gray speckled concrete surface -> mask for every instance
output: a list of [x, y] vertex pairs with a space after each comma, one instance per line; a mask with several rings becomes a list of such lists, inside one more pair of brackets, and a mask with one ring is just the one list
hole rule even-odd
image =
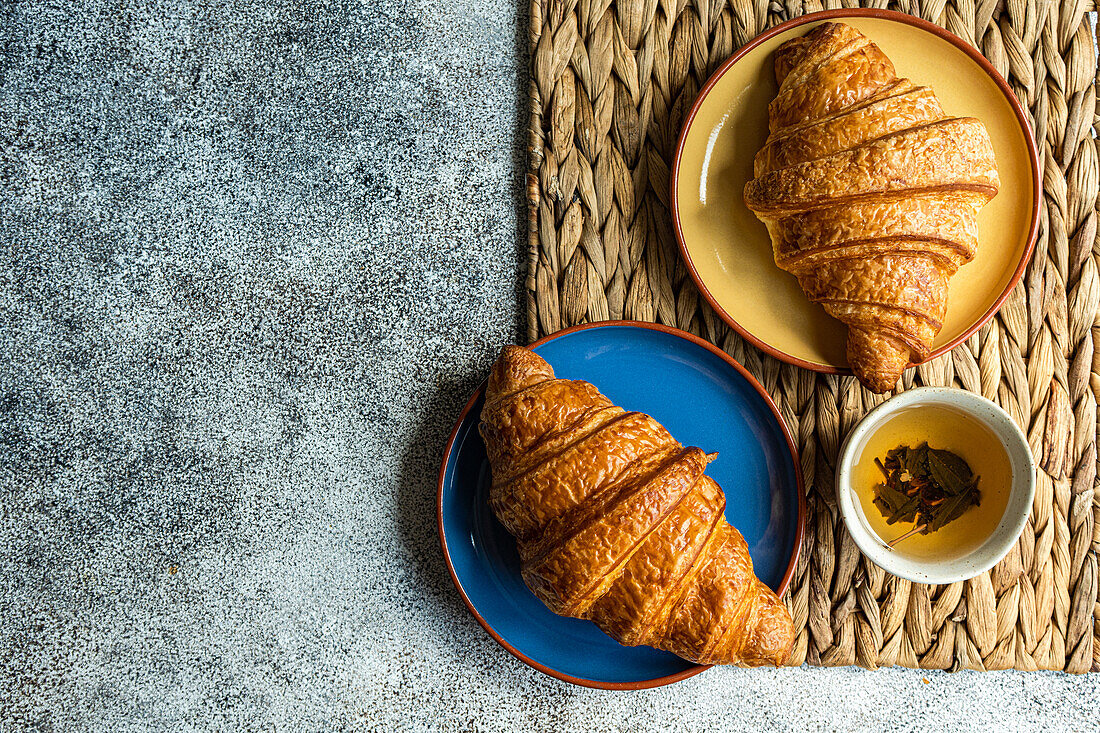
[[206, 2], [24, 0], [0, 4], [0, 236], [2, 507], [0, 514], [0, 730], [483, 730], [922, 729], [1083, 729], [1096, 727], [1100, 678], [1042, 674], [924, 674], [900, 670], [714, 670], [669, 688], [626, 695], [573, 688], [526, 668], [494, 644], [460, 604], [437, 550], [433, 504], [437, 464], [451, 421], [502, 342], [522, 337], [521, 167], [523, 20], [513, 0]]

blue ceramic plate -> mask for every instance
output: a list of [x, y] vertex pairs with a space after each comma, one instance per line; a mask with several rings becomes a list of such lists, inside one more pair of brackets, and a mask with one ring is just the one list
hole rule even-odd
[[[654, 416], [682, 443], [720, 454], [706, 470], [726, 491], [726, 519], [745, 535], [758, 577], [778, 592], [785, 590], [796, 561], [802, 533], [802, 492], [799, 466], [791, 439], [765, 391], [739, 364], [711, 345], [684, 332], [652, 324], [611, 322], [573, 328], [550, 336], [532, 347], [553, 366], [557, 377], [588, 380], [617, 405]], [[706, 668], [650, 647], [623, 647], [590, 622], [561, 617], [550, 612], [522, 583], [515, 541], [494, 518], [487, 503], [491, 472], [477, 427], [483, 399], [479, 388], [460, 417], [443, 461], [439, 490], [439, 526], [442, 545], [456, 585], [479, 622], [510, 652], [535, 668], [571, 683], [604, 688], [637, 688], [657, 686], [686, 678]]]

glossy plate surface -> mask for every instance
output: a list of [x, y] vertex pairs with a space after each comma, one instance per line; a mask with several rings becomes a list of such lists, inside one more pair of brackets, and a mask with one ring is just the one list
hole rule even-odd
[[993, 315], [1022, 273], [1033, 244], [1038, 220], [1038, 169], [1031, 132], [999, 76], [973, 49], [947, 32], [906, 15], [878, 10], [841, 10], [795, 19], [757, 38], [718, 70], [702, 92], [682, 135], [673, 172], [673, 216], [685, 261], [705, 296], [727, 322], [761, 348], [784, 361], [820, 371], [847, 370], [845, 351], [846, 328], [806, 298], [795, 277], [775, 266], [768, 230], [743, 203], [743, 189], [752, 176], [753, 158], [768, 136], [768, 105], [777, 93], [773, 62], [775, 50], [788, 39], [805, 34], [825, 20], [844, 22], [861, 31], [880, 47], [893, 62], [898, 75], [932, 87], [948, 115], [978, 117], [987, 127], [994, 147], [1002, 186], [998, 195], [980, 211], [978, 255], [951, 279], [946, 321], [934, 344], [933, 357], [951, 348]]
[[[694, 337], [650, 324], [619, 323], [576, 328], [556, 334], [533, 348], [554, 367], [557, 377], [588, 380], [619, 406], [653, 415], [682, 443], [720, 453], [706, 470], [723, 488], [727, 496], [726, 517], [746, 538], [758, 577], [774, 589], [785, 588], [794, 565], [802, 529], [801, 476], [790, 439], [771, 403], [731, 359]], [[488, 505], [490, 477], [484, 446], [477, 429], [482, 399], [480, 388], [459, 420], [441, 471], [439, 497], [440, 536], [457, 586], [480, 623], [517, 657], [548, 674], [577, 684], [611, 688], [649, 687], [676, 681], [705, 669], [665, 652], [646, 647], [624, 647], [605, 635], [591, 622], [560, 617], [550, 612], [523, 584], [514, 540], [495, 520]]]

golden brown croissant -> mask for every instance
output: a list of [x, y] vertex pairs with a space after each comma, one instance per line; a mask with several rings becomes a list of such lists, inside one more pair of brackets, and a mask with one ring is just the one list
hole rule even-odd
[[892, 63], [877, 46], [852, 27], [827, 22], [779, 47], [774, 62], [780, 90], [769, 106], [770, 135], [755, 159], [755, 178], [745, 186], [745, 203], [769, 228], [776, 265], [797, 276], [806, 295], [848, 326], [847, 353], [849, 364], [862, 383], [877, 393], [893, 388], [910, 359], [925, 359], [942, 325], [946, 309], [949, 277], [976, 254], [978, 211], [998, 192], [999, 182], [991, 141], [979, 119], [946, 117], [932, 90], [896, 77]]
[[623, 645], [652, 645], [701, 664], [781, 665], [789, 658], [794, 638], [792, 620], [779, 598], [755, 577], [745, 540], [724, 518], [725, 497], [720, 487], [703, 472], [711, 457], [696, 447], [685, 448], [649, 415], [621, 410], [587, 382], [555, 379], [552, 368], [532, 350], [508, 345], [494, 366], [487, 387], [480, 427], [492, 469], [491, 507], [498, 519], [516, 537], [526, 585], [556, 614], [591, 620]]

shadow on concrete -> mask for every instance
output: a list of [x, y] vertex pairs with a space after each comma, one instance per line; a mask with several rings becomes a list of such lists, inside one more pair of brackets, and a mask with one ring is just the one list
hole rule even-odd
[[399, 534], [414, 567], [417, 585], [426, 592], [427, 597], [448, 615], [466, 618], [472, 625], [477, 623], [465, 607], [451, 579], [443, 557], [438, 533], [437, 516], [438, 475], [445, 448], [456, 418], [467, 400], [483, 378], [480, 374], [472, 373], [461, 377], [443, 378], [423, 406], [406, 451], [401, 460], [397, 485], [397, 521]]
[[518, 343], [529, 343], [527, 317], [528, 301], [527, 282], [529, 254], [529, 244], [528, 204], [526, 192], [527, 176], [529, 167], [528, 150], [530, 115], [530, 62], [528, 49], [529, 41], [529, 3], [520, 1], [517, 16], [515, 39], [516, 58], [519, 62], [514, 111], [513, 138], [513, 196], [516, 212], [516, 244], [514, 248], [517, 266], [514, 287], [516, 307], [514, 311], [513, 331]]
[[[471, 365], [471, 373], [460, 375], [438, 374], [435, 388], [423, 404], [408, 447], [401, 459], [397, 487], [397, 516], [398, 532], [415, 569], [416, 582], [426, 593], [426, 599], [438, 605], [437, 610], [477, 629], [477, 635], [487, 646], [496, 647], [489, 636], [480, 630], [454, 586], [442, 554], [437, 527], [437, 496], [439, 471], [445, 448], [455, 421], [469, 397], [488, 374], [488, 368], [480, 369]], [[528, 12], [527, 3], [521, 3], [516, 22], [515, 47], [518, 62], [515, 105], [513, 110], [512, 189], [516, 225], [512, 233], [515, 239], [513, 262], [501, 262], [502, 267], [515, 267], [513, 290], [515, 301], [510, 329], [515, 343], [527, 343], [528, 204], [526, 194], [526, 180], [528, 168], [528, 128], [530, 121], [529, 93]], [[475, 653], [467, 644], [450, 636], [442, 642], [452, 645], [459, 656]], [[501, 663], [522, 674], [523, 667], [499, 649]]]
[[433, 612], [447, 616], [457, 627], [469, 629], [472, 634], [443, 634], [432, 642], [448, 646], [455, 657], [461, 659], [474, 658], [490, 663], [495, 671], [490, 677], [491, 683], [501, 694], [519, 684], [534, 684], [541, 694], [554, 695], [564, 700], [576, 695], [580, 689], [532, 669], [513, 657], [486, 633], [466, 607], [454, 585], [443, 557], [438, 531], [437, 512], [438, 476], [444, 453], [453, 425], [466, 401], [482, 381], [482, 374], [473, 374], [443, 382], [431, 397], [416, 426], [408, 449], [402, 457], [398, 478], [398, 531], [415, 572], [415, 584], [422, 590], [425, 601], [434, 605]]

